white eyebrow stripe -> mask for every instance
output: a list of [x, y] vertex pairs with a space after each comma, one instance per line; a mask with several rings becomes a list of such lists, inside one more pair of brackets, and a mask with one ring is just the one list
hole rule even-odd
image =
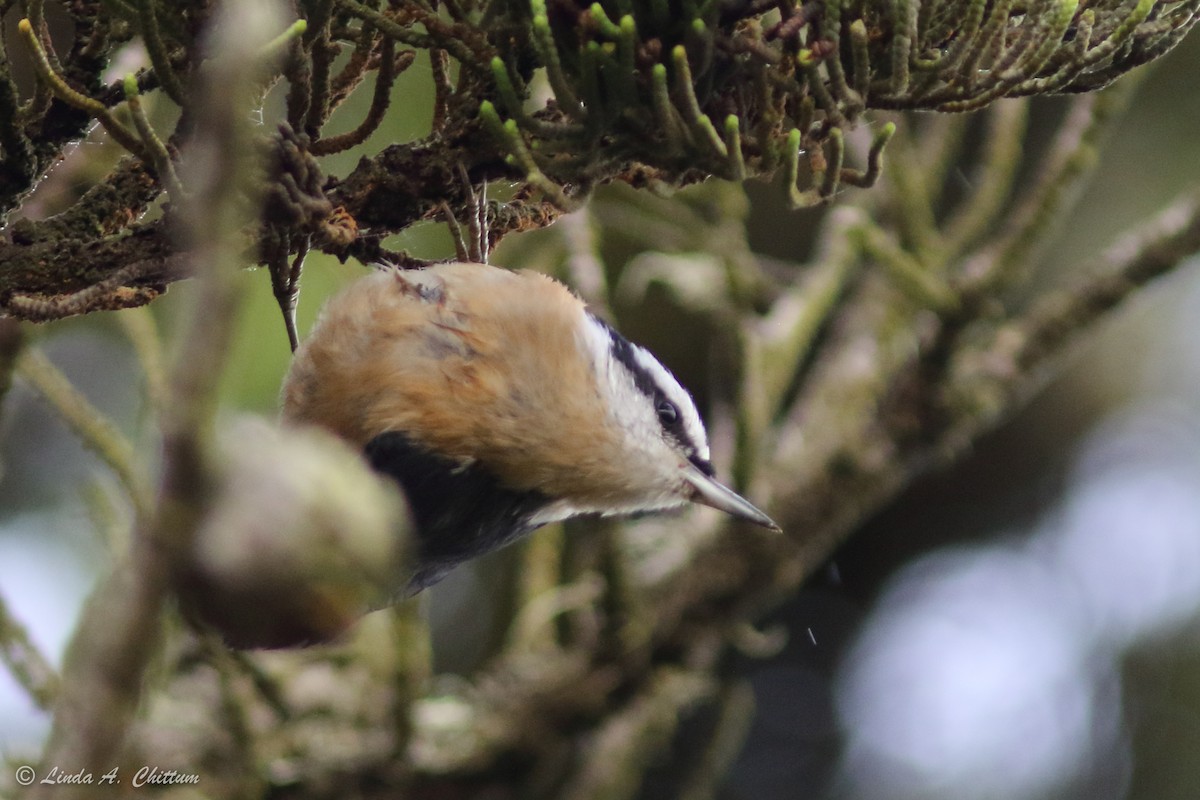
[[607, 378], [611, 360], [611, 329], [604, 323], [590, 313], [585, 313], [586, 323], [584, 327], [584, 343], [599, 376]]

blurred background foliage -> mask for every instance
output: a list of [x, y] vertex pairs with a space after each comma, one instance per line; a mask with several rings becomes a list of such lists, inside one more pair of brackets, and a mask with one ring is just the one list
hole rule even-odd
[[[1193, 267], [1159, 282], [1102, 328], [1053, 383], [955, 466], [924, 478], [849, 540], [796, 598], [766, 622], [787, 629], [787, 644], [776, 657], [738, 660], [737, 671], [749, 681], [757, 711], [717, 796], [725, 798], [1074, 798], [1164, 800], [1200, 797], [1200, 638], [1200, 352], [1194, 326], [1200, 314], [1200, 275]], [[625, 333], [653, 349], [707, 405], [733, 402], [732, 387], [714, 384], [726, 342], [705, 313], [703, 286], [692, 297], [655, 283], [656, 271], [703, 273], [721, 259], [745, 259], [757, 269], [781, 270], [808, 257], [824, 209], [789, 211], [777, 186], [710, 181], [665, 198], [619, 186], [600, 187], [588, 207], [539, 232], [509, 237], [491, 261], [502, 266], [540, 268], [578, 284], [597, 266], [571, 262], [593, 252], [613, 290], [613, 312]], [[0, 431], [0, 587], [37, 642], [56, 658], [106, 550], [98, 531], [124, 526], [94, 519], [116, 490], [52, 412], [19, 385], [6, 400]], [[1067, 264], [1098, 253], [1120, 232], [1200, 180], [1200, 95], [1191, 88], [1200, 68], [1200, 41], [1193, 36], [1151, 71], [1101, 153], [1101, 165], [1046, 261]], [[38, 329], [39, 344], [84, 393], [133, 437], [143, 430], [140, 378], [129, 336], [114, 314], [95, 314]], [[248, 273], [232, 362], [223, 379], [224, 408], [273, 415], [290, 352], [268, 276]], [[513, 552], [505, 551], [463, 569], [429, 593], [437, 667], [469, 674], [500, 636], [485, 599]], [[431, 100], [426, 63], [418, 62], [393, 88], [392, 113], [363, 147], [321, 161], [328, 174], [344, 174], [358, 158], [428, 131]], [[45, 217], [66, 206], [110, 152], [91, 141], [76, 148], [37, 190], [28, 212]], [[48, 722], [0, 671], [0, 749], [10, 754], [36, 749]], [[299, 307], [299, 330], [306, 332], [324, 298], [364, 269], [315, 252], [307, 261]], [[444, 226], [430, 222], [385, 244], [427, 259], [451, 257], [454, 251]], [[1064, 111], [1062, 97], [1032, 100], [1028, 148], [1038, 148]], [[168, 342], [193, 285], [182, 281], [149, 307]], [[651, 774], [642, 797], [678, 790], [672, 774], [690, 769], [666, 757]], [[360, 91], [334, 115], [331, 132], [363, 117], [370, 96]], [[268, 96], [264, 118], [277, 116], [282, 92]], [[978, 176], [959, 171], [964, 193]]]

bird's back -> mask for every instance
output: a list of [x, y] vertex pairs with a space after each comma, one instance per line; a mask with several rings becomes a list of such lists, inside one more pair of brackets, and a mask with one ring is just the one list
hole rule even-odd
[[297, 352], [283, 390], [283, 421], [325, 427], [363, 451], [374, 468], [396, 479], [407, 494], [421, 540], [420, 569], [409, 588], [414, 591], [434, 582], [453, 565], [499, 546], [537, 526], [532, 517], [549, 506], [570, 478], [570, 448], [561, 446], [567, 431], [578, 430], [583, 419], [599, 420], [604, 415], [590, 406], [596, 393], [579, 389], [595, 381], [576, 335], [583, 305], [557, 282], [535, 273], [513, 273], [486, 265], [445, 264], [419, 271], [385, 271], [357, 281], [329, 302], [309, 337]]
[[621, 471], [619, 452], [621, 432], [612, 425], [596, 386], [595, 366], [581, 337], [586, 313], [583, 304], [562, 285], [533, 271], [516, 273], [484, 265], [453, 262], [418, 271], [381, 272], [353, 284], [328, 304], [312, 333], [297, 352], [283, 392], [284, 421], [321, 425], [362, 449], [373, 437], [388, 431], [403, 431], [414, 443], [455, 461], [484, 464], [513, 489], [540, 491], [552, 496], [575, 496], [606, 483], [601, 478], [580, 486], [578, 466], [606, 463]]

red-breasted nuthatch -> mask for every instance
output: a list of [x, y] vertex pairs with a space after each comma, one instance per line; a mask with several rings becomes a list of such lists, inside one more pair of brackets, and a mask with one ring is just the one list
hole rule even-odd
[[582, 514], [625, 514], [703, 503], [758, 525], [778, 529], [772, 519], [715, 479], [705, 430], [692, 398], [654, 357], [587, 311], [583, 302], [555, 280], [531, 271], [513, 272], [477, 263], [446, 263], [415, 271], [384, 270], [356, 282], [329, 301], [311, 334], [297, 352], [283, 389], [283, 420], [326, 427], [363, 451], [373, 468], [398, 480], [409, 501], [419, 541], [417, 568], [407, 587], [411, 594], [436, 582], [457, 564], [508, 543], [542, 525]]

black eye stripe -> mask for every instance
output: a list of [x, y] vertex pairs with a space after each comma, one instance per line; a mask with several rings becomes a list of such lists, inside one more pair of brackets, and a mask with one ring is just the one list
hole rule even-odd
[[[688, 433], [682, 409], [664, 393], [655, 379], [638, 358], [636, 346], [626, 339], [617, 331], [605, 322], [593, 317], [609, 334], [611, 342], [611, 351], [614, 359], [623, 365], [632, 377], [636, 388], [652, 402], [664, 432], [687, 452], [696, 452], [697, 445]], [[664, 413], [664, 405], [669, 405], [674, 414]]]
[[640, 392], [652, 399], [661, 394], [654, 380], [638, 361], [635, 351], [635, 346], [614, 329], [602, 320], [598, 320], [603, 327], [608, 331], [612, 344], [612, 353], [616, 360], [625, 366], [633, 377], [636, 386]]

